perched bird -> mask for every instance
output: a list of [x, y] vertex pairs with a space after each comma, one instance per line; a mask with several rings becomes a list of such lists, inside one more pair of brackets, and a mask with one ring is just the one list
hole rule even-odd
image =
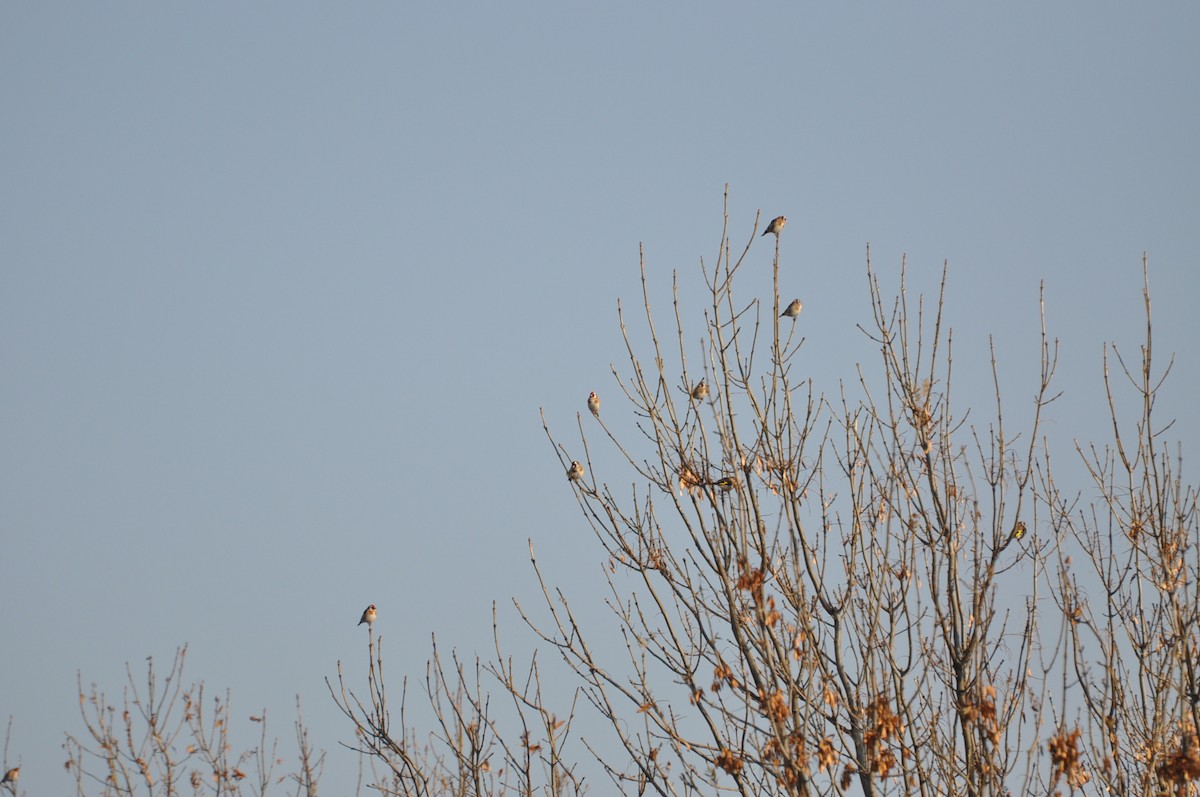
[[771, 221], [762, 235], [773, 233], [778, 237], [787, 222], [787, 218], [784, 216], [780, 216], [775, 218]]
[[577, 481], [583, 478], [585, 471], [583, 466], [577, 461], [572, 461], [570, 466], [566, 472], [567, 477], [569, 481]]
[[588, 408], [594, 416], [599, 417], [600, 404], [600, 400], [597, 394], [594, 391], [589, 393], [587, 400], [587, 406]]
[[799, 316], [803, 308], [803, 303], [798, 299], [794, 299], [787, 307], [780, 317], [788, 317], [794, 319]]
[[1012, 539], [1019, 540], [1023, 537], [1027, 529], [1026, 524], [1019, 519], [1015, 524], [1011, 533]]
[[691, 395], [694, 400], [701, 400], [709, 395], [709, 388], [703, 378], [691, 391]]
[[733, 477], [726, 476], [713, 483], [716, 487], [727, 492], [733, 489], [737, 486], [737, 480]]
[[9, 769], [6, 773], [1, 781], [0, 779], [0, 784], [14, 783], [18, 780], [20, 772], [20, 766]]
[[365, 623], [370, 627], [377, 618], [377, 610], [375, 605], [371, 603], [364, 611], [358, 625]]

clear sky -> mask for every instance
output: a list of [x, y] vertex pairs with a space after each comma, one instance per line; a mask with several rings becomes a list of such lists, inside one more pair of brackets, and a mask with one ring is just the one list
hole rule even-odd
[[[603, 600], [595, 547], [540, 426], [539, 407], [566, 438], [589, 390], [600, 390], [610, 421], [631, 431], [633, 414], [618, 401], [609, 366], [624, 360], [614, 312], [618, 297], [637, 305], [639, 242], [662, 297], [679, 269], [685, 302], [699, 302], [698, 261], [716, 256], [725, 183], [730, 185], [734, 241], [744, 241], [758, 212], [790, 217], [783, 242], [788, 294], [801, 296], [817, 388], [832, 394], [873, 351], [854, 326], [867, 320], [865, 249], [890, 283], [906, 253], [912, 288], [932, 292], [947, 259], [958, 374], [987, 395], [986, 337], [993, 334], [1017, 395], [1030, 396], [1037, 366], [1038, 283], [1045, 281], [1051, 333], [1062, 339], [1061, 401], [1048, 419], [1066, 459], [1071, 439], [1100, 439], [1107, 431], [1098, 389], [1102, 343], [1113, 340], [1135, 353], [1141, 337], [1141, 253], [1149, 254], [1159, 354], [1179, 357], [1160, 412], [1184, 416], [1172, 435], [1196, 440], [1200, 201], [1200, 6], [1194, 3], [810, 4], [341, 3], [7, 3], [0, 7], [0, 572], [0, 722], [14, 717], [12, 748], [30, 793], [64, 792], [62, 732], [78, 730], [75, 672], [119, 694], [124, 666], [190, 644], [189, 675], [232, 693], [239, 715], [269, 708], [275, 731], [287, 738], [298, 692], [317, 743], [333, 756], [323, 791], [350, 792], [354, 762], [335, 743], [351, 736], [322, 686], [339, 659], [361, 668], [366, 632], [354, 626], [365, 604], [378, 603], [391, 673], [422, 679], [431, 634], [467, 653], [489, 650], [492, 600], [518, 651], [529, 643], [507, 601], [533, 596], [525, 539], [533, 537], [544, 565], [584, 603]], [[761, 243], [752, 256], [765, 275], [774, 247]]]

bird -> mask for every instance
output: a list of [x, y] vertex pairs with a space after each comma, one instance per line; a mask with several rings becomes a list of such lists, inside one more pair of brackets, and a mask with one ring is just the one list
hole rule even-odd
[[799, 316], [803, 308], [803, 303], [798, 299], [794, 299], [787, 307], [780, 317], [788, 317], [794, 319]]
[[20, 772], [20, 766], [9, 769], [6, 773], [1, 781], [0, 779], [0, 784], [14, 783], [18, 780]]
[[691, 391], [691, 395], [694, 400], [701, 400], [709, 395], [709, 388], [703, 378]]
[[771, 221], [760, 238], [761, 237], [773, 232], [777, 238], [787, 222], [787, 218], [784, 216], [778, 216]]
[[726, 492], [731, 490], [737, 486], [737, 480], [733, 477], [726, 476], [714, 482], [713, 485]]
[[595, 391], [589, 393], [587, 400], [587, 406], [591, 413], [598, 418], [599, 416], [600, 404], [600, 400]]
[[566, 475], [569, 481], [577, 481], [583, 478], [585, 471], [583, 466], [577, 461], [572, 461], [566, 473]]
[[1011, 538], [1015, 540], [1020, 540], [1026, 532], [1027, 528], [1024, 521], [1018, 520], [1015, 524], [1011, 533]]
[[377, 610], [375, 604], [370, 604], [364, 611], [358, 625], [365, 623], [370, 627], [377, 618]]

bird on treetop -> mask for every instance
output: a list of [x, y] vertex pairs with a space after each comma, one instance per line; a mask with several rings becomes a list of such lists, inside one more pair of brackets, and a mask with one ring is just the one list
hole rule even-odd
[[778, 216], [771, 221], [768, 225], [761, 237], [771, 233], [775, 234], [777, 238], [787, 222], [787, 218], [784, 216]]
[[709, 388], [705, 380], [702, 379], [691, 391], [692, 399], [699, 400], [703, 399], [709, 395]]
[[364, 611], [358, 625], [365, 623], [370, 627], [377, 618], [377, 610], [375, 604], [370, 604]]
[[567, 477], [569, 481], [577, 481], [583, 478], [585, 471], [583, 466], [577, 461], [572, 461], [566, 473]]
[[794, 319], [799, 316], [803, 308], [803, 303], [798, 299], [794, 299], [787, 307], [781, 315], [781, 317], [788, 317]]
[[599, 417], [600, 404], [600, 400], [595, 391], [589, 393], [587, 400], [587, 406], [588, 408], [594, 416]]

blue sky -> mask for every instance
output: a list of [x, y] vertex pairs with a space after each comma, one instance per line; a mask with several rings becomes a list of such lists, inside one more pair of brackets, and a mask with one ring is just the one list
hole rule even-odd
[[[589, 390], [600, 390], [609, 420], [631, 429], [632, 413], [618, 404], [609, 365], [623, 361], [615, 301], [637, 304], [639, 242], [662, 299], [678, 269], [684, 302], [700, 302], [699, 258], [714, 259], [728, 182], [735, 242], [746, 239], [757, 213], [790, 217], [783, 243], [788, 294], [803, 297], [814, 381], [829, 394], [873, 353], [855, 325], [869, 320], [863, 265], [866, 246], [887, 283], [906, 254], [912, 288], [934, 293], [944, 260], [950, 261], [950, 313], [964, 392], [987, 396], [986, 343], [992, 334], [1017, 395], [1031, 396], [1037, 365], [1038, 283], [1045, 282], [1051, 333], [1062, 340], [1061, 402], [1049, 417], [1063, 459], [1072, 441], [1106, 434], [1098, 374], [1105, 340], [1134, 353], [1141, 339], [1141, 253], [1149, 253], [1159, 355], [1179, 358], [1160, 413], [1191, 413], [1197, 380], [1200, 93], [1200, 7], [1190, 3], [812, 4], [604, 4], [124, 4], [5, 4], [0, 14], [0, 516], [6, 563], [1, 581], [0, 719], [15, 718], [12, 748], [30, 793], [65, 789], [60, 734], [78, 730], [75, 671], [118, 693], [124, 665], [190, 645], [189, 675], [232, 693], [246, 715], [266, 705], [286, 738], [297, 692], [332, 765], [324, 789], [348, 793], [354, 769], [321, 679], [366, 655], [358, 614], [375, 601], [392, 671], [422, 678], [431, 632], [465, 652], [489, 650], [492, 600], [518, 649], [528, 643], [507, 600], [533, 597], [525, 539], [533, 537], [543, 563], [602, 619], [599, 560], [539, 424], [539, 407], [566, 437]], [[1186, 444], [1197, 436], [1194, 415], [1172, 430]], [[765, 242], [753, 251], [765, 276], [773, 251]]]

